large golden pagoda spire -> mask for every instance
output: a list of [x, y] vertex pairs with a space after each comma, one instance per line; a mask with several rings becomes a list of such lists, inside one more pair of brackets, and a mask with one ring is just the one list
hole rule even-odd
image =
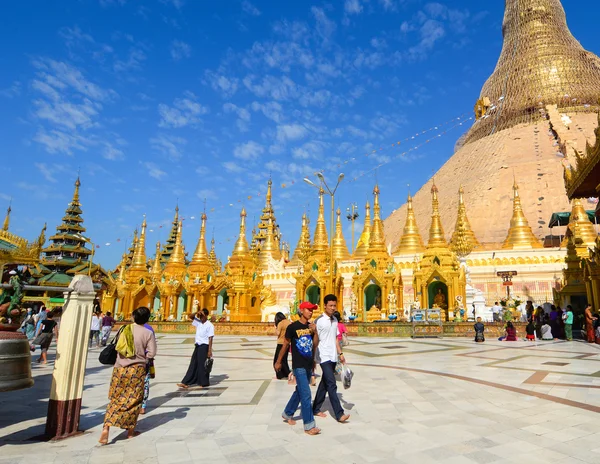
[[247, 214], [244, 207], [240, 214], [240, 229], [239, 236], [235, 244], [233, 252], [232, 257], [238, 256], [243, 257], [249, 255], [249, 248], [246, 236], [246, 220]]
[[357, 243], [356, 248], [353, 255], [356, 258], [363, 258], [367, 256], [369, 245], [371, 233], [371, 221], [370, 208], [370, 204], [367, 200], [365, 207], [365, 217], [363, 230], [359, 239]]
[[300, 236], [293, 255], [291, 262], [293, 264], [297, 264], [302, 261], [304, 264], [311, 252], [311, 241], [309, 224], [309, 220], [306, 214], [307, 213], [303, 213], [302, 219], [302, 223]]
[[502, 246], [503, 249], [521, 249], [540, 248], [543, 246], [533, 233], [523, 212], [519, 193], [519, 189], [515, 179], [513, 186], [514, 195], [513, 210], [513, 214], [510, 223], [510, 227], [506, 238]]
[[281, 252], [275, 238], [274, 231], [274, 227], [273, 220], [270, 218], [268, 222], [265, 240], [262, 244], [258, 257], [258, 261], [259, 265], [262, 269], [267, 269], [270, 258], [278, 262], [281, 258]]
[[200, 234], [198, 242], [193, 256], [190, 265], [195, 264], [209, 264], [208, 255], [206, 244], [206, 226], [207, 216], [204, 211], [201, 216], [201, 223]]
[[185, 264], [185, 256], [184, 247], [182, 241], [182, 221], [180, 220], [178, 224], [176, 239], [173, 249], [172, 253], [166, 266], [173, 265], [178, 265]]
[[8, 231], [9, 229], [10, 220], [10, 216], [12, 209], [10, 203], [9, 206], [8, 205], [6, 216], [4, 220], [3, 227], [2, 231]]
[[211, 249], [208, 256], [210, 265], [213, 270], [217, 270], [218, 265], [218, 261], [216, 256], [215, 247], [215, 243], [214, 236], [211, 240]]
[[[588, 216], [583, 206], [581, 199], [574, 199], [572, 203], [572, 209], [568, 226], [568, 229], [573, 236], [576, 246], [583, 247], [586, 252], [588, 248], [594, 247], [598, 236], [593, 225]], [[580, 242], [576, 239], [581, 239], [581, 242]]]
[[343, 230], [341, 222], [341, 212], [338, 206], [336, 214], [337, 215], [336, 222], [336, 226], [335, 235], [333, 239], [333, 260], [346, 260], [350, 259], [350, 254], [347, 247], [343, 233]]
[[374, 206], [373, 208], [374, 212], [373, 223], [370, 235], [368, 251], [369, 255], [376, 254], [387, 253], [384, 236], [384, 226], [380, 214], [379, 196], [380, 192], [378, 185], [376, 184], [373, 191], [374, 199]]
[[160, 240], [156, 245], [156, 249], [152, 267], [150, 273], [152, 277], [155, 281], [160, 281], [161, 276], [162, 274], [161, 257], [160, 244]]
[[457, 218], [454, 231], [451, 240], [451, 248], [460, 255], [465, 256], [475, 249], [481, 246], [471, 228], [467, 215], [463, 195], [464, 197], [464, 188], [460, 185], [459, 192], [459, 201]]
[[145, 248], [146, 238], [146, 229], [147, 225], [146, 218], [145, 215], [142, 223], [141, 232], [134, 249], [134, 252], [131, 265], [130, 270], [143, 271], [147, 271], [147, 261]]
[[429, 248], [442, 247], [446, 247], [447, 245], [442, 224], [439, 210], [438, 189], [433, 180], [431, 189], [432, 201], [432, 217], [429, 232], [429, 240], [427, 246]]
[[315, 256], [324, 257], [328, 255], [329, 245], [327, 231], [324, 214], [324, 190], [321, 186], [319, 189], [319, 205], [317, 222], [314, 235], [313, 248], [313, 253]]
[[409, 192], [407, 200], [407, 216], [400, 242], [394, 253], [395, 254], [411, 254], [418, 253], [424, 250], [424, 246], [417, 224], [415, 214], [413, 208], [412, 197]]
[[468, 143], [490, 134], [540, 116], [539, 109], [549, 105], [558, 105], [559, 110], [598, 111], [598, 90], [600, 86], [600, 58], [584, 50], [568, 29], [565, 13], [560, 0], [506, 0], [503, 27], [503, 48], [495, 70], [483, 86], [475, 111], [479, 119], [471, 129], [467, 137]]

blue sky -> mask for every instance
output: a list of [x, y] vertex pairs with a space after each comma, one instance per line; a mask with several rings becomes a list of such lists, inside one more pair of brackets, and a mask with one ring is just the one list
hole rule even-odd
[[[176, 202], [184, 218], [184, 240], [191, 257], [198, 236], [199, 218], [206, 198], [209, 235], [214, 231], [218, 253], [225, 262], [237, 235], [241, 206], [246, 207], [250, 224], [259, 217], [269, 176], [274, 180], [274, 205], [285, 240], [296, 246], [303, 210], [309, 211], [314, 229], [317, 209], [317, 192], [300, 180], [323, 168], [327, 179], [335, 179], [340, 171], [346, 175], [335, 199], [343, 210], [356, 201], [361, 212], [377, 178], [380, 185], [384, 217], [404, 202], [408, 183], [415, 192], [452, 153], [456, 139], [470, 127], [473, 106], [500, 53], [504, 1], [456, 0], [444, 3], [409, 0], [282, 1], [90, 0], [55, 2], [25, 0], [4, 5], [0, 31], [0, 47], [3, 64], [0, 76], [0, 128], [4, 178], [0, 190], [0, 203], [5, 209], [12, 197], [12, 232], [34, 239], [45, 221], [52, 233], [70, 200], [77, 171], [81, 169], [81, 198], [88, 235], [98, 245], [97, 258], [105, 267], [115, 267], [143, 213], [149, 221], [148, 255], [152, 255], [155, 242], [166, 238]], [[600, 6], [588, 1], [585, 9], [576, 7], [580, 2], [564, 1], [570, 29], [586, 49], [600, 53], [591, 18], [599, 14]], [[350, 241], [349, 224], [345, 220], [346, 238]]]

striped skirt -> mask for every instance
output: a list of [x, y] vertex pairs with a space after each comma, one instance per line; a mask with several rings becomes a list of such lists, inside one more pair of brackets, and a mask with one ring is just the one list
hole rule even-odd
[[107, 408], [104, 422], [104, 426], [112, 426], [127, 429], [135, 428], [144, 397], [144, 382], [146, 375], [146, 364], [135, 364], [127, 367], [115, 367], [113, 370], [109, 392], [109, 404]]

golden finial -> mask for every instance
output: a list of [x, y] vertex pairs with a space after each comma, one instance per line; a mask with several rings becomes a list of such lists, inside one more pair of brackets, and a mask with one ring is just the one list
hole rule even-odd
[[80, 180], [79, 175], [75, 183], [75, 189], [73, 197], [72, 203], [77, 204], [79, 203], [79, 191], [81, 183]]
[[325, 192], [321, 185], [319, 189], [319, 205], [317, 222], [314, 235], [313, 248], [313, 254], [322, 257], [326, 257], [328, 253], [329, 247], [328, 237], [324, 214], [324, 196]]
[[380, 191], [377, 183], [373, 191], [374, 199], [374, 212], [373, 223], [370, 235], [368, 253], [369, 255], [374, 254], [379, 254], [383, 253], [388, 254], [385, 246], [384, 229], [384, 225], [380, 215], [380, 210], [379, 197]]
[[161, 258], [160, 245], [160, 241], [158, 241], [156, 245], [155, 257], [153, 263], [151, 271], [151, 274], [155, 281], [159, 280], [162, 274]]
[[12, 212], [11, 206], [12, 198], [10, 203], [9, 201], [9, 207], [8, 205], [6, 216], [4, 220], [3, 227], [3, 231], [7, 231], [9, 230], [10, 218], [11, 210]]
[[447, 245], [442, 224], [439, 210], [438, 189], [435, 184], [435, 180], [433, 180], [431, 189], [432, 199], [432, 216], [429, 234], [429, 241], [427, 245], [428, 248], [441, 247], [446, 247]]
[[333, 239], [333, 259], [337, 261], [338, 260], [347, 260], [351, 258], [345, 240], [343, 233], [343, 230], [341, 222], [341, 212], [338, 206], [336, 213], [337, 216], [336, 221], [336, 226], [335, 235]]
[[200, 234], [195, 251], [190, 264], [190, 267], [196, 267], [193, 265], [200, 264], [209, 264], [208, 253], [206, 247], [206, 235], [205, 237], [207, 216], [204, 211], [201, 215], [201, 221]]
[[306, 261], [310, 254], [311, 250], [311, 239], [310, 234], [309, 221], [306, 213], [303, 213], [302, 219], [302, 223], [300, 236], [293, 255], [291, 262], [293, 264], [298, 264], [298, 262], [306, 263]]
[[424, 246], [417, 224], [415, 214], [413, 208], [412, 198], [409, 192], [407, 199], [407, 214], [402, 236], [399, 244], [394, 253], [395, 254], [413, 254], [418, 253], [424, 250]]
[[367, 256], [368, 252], [369, 245], [371, 233], [371, 221], [370, 208], [370, 204], [367, 200], [365, 207], [365, 218], [364, 223], [363, 230], [359, 239], [353, 256], [356, 258], [363, 258]]
[[140, 235], [134, 248], [134, 252], [132, 261], [131, 268], [137, 271], [147, 269], [147, 261], [145, 249], [146, 230], [147, 224], [145, 214], [144, 217]]
[[464, 193], [464, 189], [461, 184], [459, 191], [459, 201], [457, 219], [451, 242], [451, 248], [460, 256], [467, 256], [474, 249], [481, 246], [471, 228], [467, 215], [463, 197]]
[[542, 248], [542, 245], [533, 233], [523, 212], [519, 193], [519, 189], [515, 178], [513, 186], [513, 193], [514, 197], [513, 204], [513, 214], [510, 223], [510, 227], [508, 231], [507, 236], [502, 246], [503, 249], [519, 249]]

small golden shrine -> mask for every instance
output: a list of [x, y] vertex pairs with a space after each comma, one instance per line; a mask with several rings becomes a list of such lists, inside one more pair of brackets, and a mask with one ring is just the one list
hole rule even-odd
[[427, 247], [420, 260], [416, 258], [413, 268], [415, 299], [418, 300], [421, 308], [440, 308], [443, 320], [451, 320], [455, 309], [460, 303], [466, 301], [466, 284], [464, 271], [461, 267], [456, 254], [446, 241], [439, 211], [438, 190], [434, 180], [431, 188], [432, 202], [432, 216]]
[[[369, 239], [365, 256], [362, 261], [356, 264], [355, 272], [352, 279], [352, 311], [357, 321], [370, 322], [378, 320], [398, 319], [398, 302], [403, 302], [403, 288], [401, 275], [385, 246], [383, 220], [382, 222], [379, 200], [380, 191], [377, 184], [373, 190], [374, 200], [374, 214], [372, 227], [370, 227], [369, 220], [365, 219], [365, 228], [369, 227], [368, 234]], [[364, 230], [362, 237], [368, 236]]]

